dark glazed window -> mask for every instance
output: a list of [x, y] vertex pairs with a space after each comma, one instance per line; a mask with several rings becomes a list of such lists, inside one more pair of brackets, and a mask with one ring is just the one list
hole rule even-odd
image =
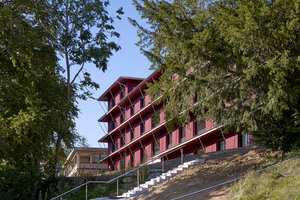
[[145, 124], [143, 122], [141, 125], [141, 135], [145, 133]]
[[112, 101], [111, 105], [112, 104], [111, 108], [115, 106], [115, 99], [113, 97]]
[[132, 141], [135, 137], [135, 132], [134, 128], [131, 132], [131, 139]]
[[141, 106], [141, 110], [145, 105], [145, 98], [143, 98], [139, 101], [141, 101], [140, 104]]
[[134, 115], [135, 111], [135, 106], [134, 108], [135, 105], [132, 106], [134, 107], [131, 107], [131, 116]]
[[224, 139], [223, 141], [220, 141], [219, 144], [219, 150], [222, 151], [226, 149], [225, 143]]
[[195, 135], [199, 135], [205, 132], [206, 130], [206, 125], [205, 121], [199, 121], [201, 122], [196, 122], [196, 126], [197, 124], [196, 128], [197, 134]]
[[152, 145], [153, 145], [153, 154], [155, 155], [160, 153], [160, 142], [158, 139], [155, 143], [154, 141]]
[[185, 126], [184, 126], [180, 128], [180, 142], [184, 142], [185, 140], [186, 135], [186, 131]]
[[171, 133], [167, 135], [167, 147], [170, 148], [172, 147], [172, 133]]

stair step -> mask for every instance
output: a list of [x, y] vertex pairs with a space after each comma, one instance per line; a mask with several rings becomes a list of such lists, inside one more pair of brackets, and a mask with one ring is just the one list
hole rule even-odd
[[163, 173], [159, 176], [154, 178], [149, 181], [145, 182], [145, 183], [140, 185], [125, 193], [117, 197], [126, 197], [128, 198], [135, 197], [147, 190], [151, 187], [162, 183], [175, 176], [179, 173], [183, 171], [183, 170], [193, 166], [201, 164], [203, 161], [199, 162], [201, 161], [198, 159], [192, 161], [186, 162], [173, 169], [168, 171], [168, 172]]

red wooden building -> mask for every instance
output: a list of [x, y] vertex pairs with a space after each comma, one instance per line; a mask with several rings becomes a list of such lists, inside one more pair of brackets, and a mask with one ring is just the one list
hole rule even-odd
[[108, 156], [99, 162], [108, 161], [108, 170], [120, 170], [122, 163], [125, 167], [129, 166], [132, 167], [149, 160], [157, 158], [164, 159], [170, 159], [189, 154], [196, 154], [202, 152], [210, 152], [241, 147], [249, 145], [249, 135], [243, 136], [237, 133], [226, 134], [222, 135], [221, 127], [214, 127], [213, 121], [208, 119], [197, 123], [193, 117], [189, 124], [176, 127], [171, 133], [168, 129], [167, 122], [161, 112], [159, 123], [154, 124], [153, 119], [154, 114], [161, 109], [162, 105], [158, 105], [151, 103], [151, 99], [144, 91], [147, 87], [146, 82], [152, 82], [158, 79], [162, 72], [155, 72], [145, 79], [128, 77], [121, 77], [117, 80], [99, 97], [98, 101], [103, 101], [108, 103], [107, 111], [99, 120], [100, 123], [108, 123], [107, 130], [107, 134], [101, 138], [98, 142], [108, 143]]

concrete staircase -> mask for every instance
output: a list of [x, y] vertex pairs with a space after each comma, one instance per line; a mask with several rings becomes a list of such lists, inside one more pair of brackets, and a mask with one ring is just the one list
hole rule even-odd
[[124, 193], [120, 196], [117, 197], [119, 198], [128, 198], [135, 197], [151, 188], [152, 186], [160, 184], [175, 176], [181, 172], [185, 169], [189, 168], [193, 166], [198, 165], [204, 162], [204, 160], [201, 160], [198, 159], [190, 161], [184, 163], [173, 169], [168, 171], [169, 172], [164, 173], [159, 176], [148, 181], [143, 184], [140, 185], [125, 193]]

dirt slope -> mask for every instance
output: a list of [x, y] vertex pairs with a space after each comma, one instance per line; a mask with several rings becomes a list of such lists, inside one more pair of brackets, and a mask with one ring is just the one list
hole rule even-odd
[[[162, 184], [152, 187], [151, 189], [135, 198], [137, 200], [155, 200], [170, 199], [203, 189], [241, 176], [249, 170], [253, 170], [257, 169], [263, 160], [262, 155], [264, 153], [270, 153], [270, 151], [254, 146], [246, 147], [218, 152], [207, 154], [199, 155], [199, 158], [203, 158], [206, 159], [206, 163], [196, 166], [186, 170]], [[215, 200], [227, 200], [226, 191], [230, 185], [223, 186], [182, 198], [185, 200], [206, 199]]]

